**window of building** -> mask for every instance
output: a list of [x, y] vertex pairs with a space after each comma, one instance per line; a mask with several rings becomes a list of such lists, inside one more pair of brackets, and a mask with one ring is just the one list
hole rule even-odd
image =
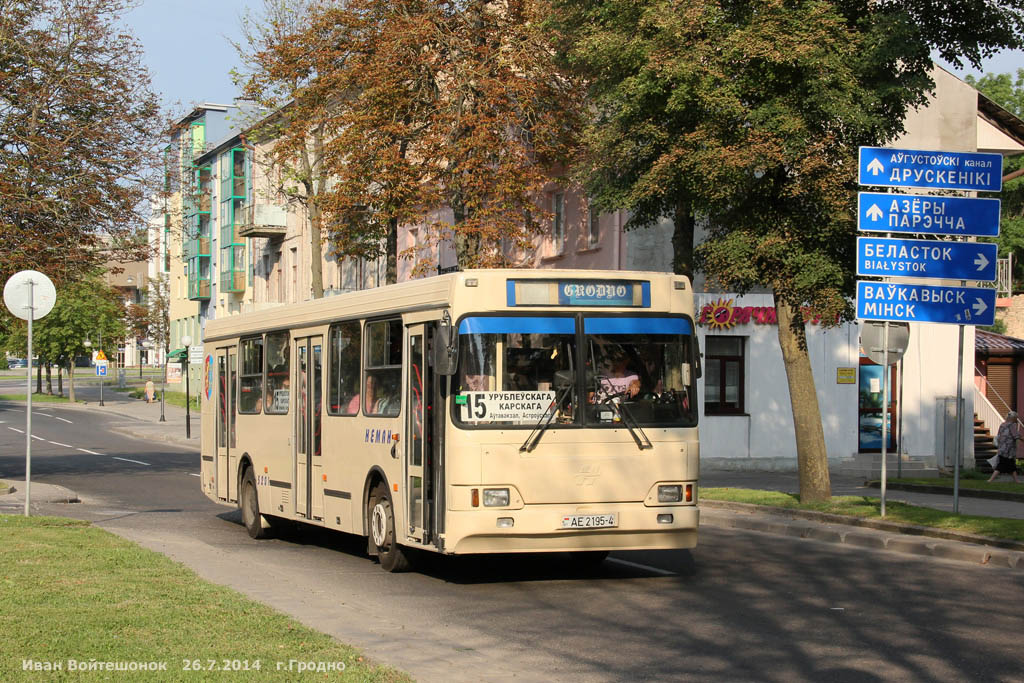
[[744, 414], [745, 337], [733, 336], [709, 336], [705, 338], [704, 384], [705, 414]]
[[400, 412], [402, 348], [402, 329], [401, 320], [396, 320], [377, 321], [366, 324], [366, 369], [361, 400], [364, 413], [368, 415], [394, 417]]
[[553, 193], [552, 200], [552, 211], [553, 221], [552, 238], [554, 247], [553, 254], [560, 254], [563, 252], [565, 239], [564, 193]]
[[351, 321], [332, 326], [329, 337], [330, 364], [329, 369], [329, 398], [328, 413], [332, 415], [354, 415], [359, 412], [360, 392], [359, 388], [361, 348], [360, 325], [358, 321]]
[[266, 388], [265, 403], [265, 413], [270, 414], [284, 414], [288, 412], [290, 393], [290, 361], [289, 336], [287, 331], [267, 334], [265, 343], [266, 363], [265, 384]]
[[263, 337], [256, 337], [241, 340], [240, 345], [241, 367], [238, 404], [240, 413], [255, 414], [260, 412], [262, 401], [263, 377], [262, 371], [263, 365]]
[[600, 228], [599, 224], [600, 214], [593, 205], [593, 199], [589, 203], [590, 207], [589, 212], [589, 216], [587, 228], [587, 247], [592, 248], [596, 247], [600, 238]]

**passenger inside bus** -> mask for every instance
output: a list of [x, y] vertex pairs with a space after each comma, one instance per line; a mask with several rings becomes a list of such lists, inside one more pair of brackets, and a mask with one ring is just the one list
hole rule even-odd
[[375, 415], [396, 416], [400, 411], [400, 401], [397, 388], [387, 377], [382, 378], [376, 373], [367, 372], [364, 393], [353, 396], [347, 408], [347, 414], [356, 414], [362, 400], [363, 412], [368, 415]]

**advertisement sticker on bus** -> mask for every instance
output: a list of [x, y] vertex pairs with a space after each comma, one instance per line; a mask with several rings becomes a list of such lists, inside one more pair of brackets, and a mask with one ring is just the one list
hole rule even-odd
[[505, 391], [481, 392], [464, 392], [456, 396], [456, 403], [460, 408], [460, 417], [463, 422], [498, 421], [508, 421], [524, 423], [538, 421], [545, 413], [555, 398], [555, 391]]

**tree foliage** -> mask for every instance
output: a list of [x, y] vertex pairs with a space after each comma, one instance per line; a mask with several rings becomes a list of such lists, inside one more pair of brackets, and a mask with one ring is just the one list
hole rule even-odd
[[140, 214], [152, 167], [152, 141], [159, 124], [157, 98], [152, 94], [138, 43], [117, 24], [127, 0], [0, 0], [0, 236], [0, 277], [4, 280], [18, 270], [30, 268], [45, 272], [58, 283], [72, 280], [103, 262], [145, 259], [146, 242], [133, 237], [145, 228], [145, 217]]
[[[1010, 177], [1004, 183], [1002, 192], [994, 196], [1001, 200], [1000, 234], [996, 240], [999, 246], [1000, 257], [1013, 256], [1013, 291], [1019, 291], [1022, 287], [1017, 284], [1024, 280], [1024, 169], [1024, 154], [1005, 158], [1003, 168], [1004, 177]], [[966, 81], [1005, 109], [1019, 117], [1024, 117], [1024, 69], [1018, 69], [1016, 74], [987, 74], [978, 79], [968, 75]]]
[[311, 15], [307, 30], [283, 36], [260, 55], [262, 62], [303, 77], [283, 115], [306, 126], [318, 125], [322, 128], [321, 173], [332, 180], [323, 197], [324, 220], [337, 255], [388, 258], [389, 280], [394, 277], [398, 225], [426, 225], [419, 238], [425, 246], [454, 237], [461, 266], [493, 265], [503, 261], [502, 243], [526, 248], [547, 217], [538, 207], [539, 194], [568, 157], [581, 101], [576, 81], [559, 73], [540, 21], [544, 6], [534, 0], [452, 2], [443, 0], [352, 0]]
[[553, 24], [565, 38], [559, 50], [565, 63], [587, 78], [595, 114], [584, 134], [587, 150], [580, 177], [600, 208], [626, 207], [633, 212], [633, 225], [649, 225], [660, 217], [691, 210], [706, 223], [708, 237], [697, 249], [697, 263], [712, 282], [740, 294], [760, 285], [772, 288], [780, 315], [779, 335], [788, 377], [796, 433], [801, 495], [812, 501], [830, 494], [823, 433], [806, 346], [802, 306], [809, 306], [827, 322], [852, 317], [856, 155], [858, 145], [882, 145], [902, 133], [906, 109], [924, 104], [931, 87], [931, 50], [956, 65], [962, 58], [974, 64], [997, 48], [1020, 46], [1024, 23], [1023, 0], [969, 0], [951, 5], [905, 0], [872, 3], [867, 0], [760, 0], [730, 4], [705, 0], [554, 0]]

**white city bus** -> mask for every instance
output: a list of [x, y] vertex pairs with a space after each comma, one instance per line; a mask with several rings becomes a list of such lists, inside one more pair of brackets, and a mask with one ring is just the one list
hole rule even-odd
[[259, 539], [281, 525], [298, 521], [367, 537], [369, 551], [388, 572], [408, 568], [411, 549], [448, 553], [574, 552], [583, 560], [602, 560], [610, 550], [693, 548], [697, 541], [699, 449], [695, 384], [699, 371], [691, 284], [686, 277], [662, 273], [561, 270], [477, 270], [460, 272], [209, 321], [204, 333], [205, 365], [202, 412], [201, 487], [213, 501], [239, 505], [248, 534]]

